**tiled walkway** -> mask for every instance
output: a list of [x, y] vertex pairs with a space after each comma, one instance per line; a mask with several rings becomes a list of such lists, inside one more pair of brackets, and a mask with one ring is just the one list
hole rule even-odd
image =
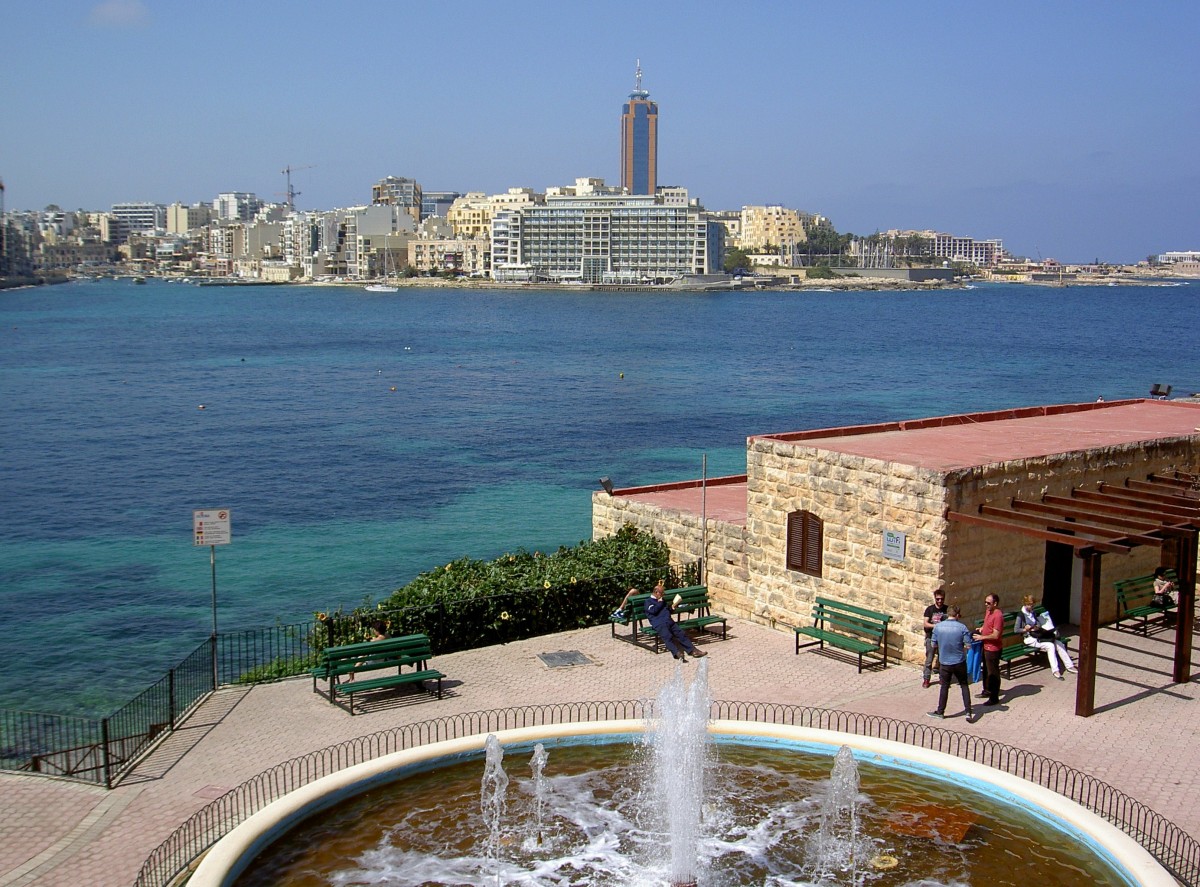
[[[277, 763], [359, 735], [444, 715], [524, 704], [650, 698], [677, 665], [671, 658], [613, 640], [604, 626], [439, 657], [433, 663], [450, 677], [442, 701], [426, 695], [397, 696], [353, 718], [312, 692], [309, 679], [220, 691], [113, 791], [36, 777], [0, 774], [0, 886], [41, 885], [130, 885], [147, 855], [187, 817], [226, 790]], [[1108, 782], [1200, 838], [1200, 748], [1196, 741], [1200, 678], [1182, 686], [1170, 683], [1172, 638], [1165, 632], [1145, 637], [1101, 629], [1095, 716], [1085, 719], [1074, 717], [1074, 675], [1057, 682], [1046, 668], [1022, 669], [1004, 688], [1002, 707], [986, 710], [974, 726], [957, 716], [961, 699], [952, 691], [944, 728], [973, 732], [1054, 758]], [[705, 641], [713, 699], [812, 705], [921, 722], [936, 702], [937, 687], [922, 690], [919, 672], [906, 664], [857, 675], [854, 664], [809, 650], [794, 655], [792, 634], [733, 620], [728, 641]], [[588, 657], [588, 665], [548, 668], [537, 654], [576, 650]]]

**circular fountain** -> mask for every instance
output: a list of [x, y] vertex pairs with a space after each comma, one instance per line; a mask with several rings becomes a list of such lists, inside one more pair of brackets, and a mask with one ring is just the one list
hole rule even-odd
[[[214, 847], [191, 878], [192, 886], [327, 883], [675, 886], [790, 885], [1014, 884], [1172, 885], [1176, 883], [1139, 845], [1095, 815], [1045, 789], [970, 762], [898, 743], [820, 730], [730, 721], [709, 721], [705, 662], [690, 686], [679, 669], [656, 702], [657, 721], [616, 721], [514, 730], [421, 747], [352, 767], [293, 792], [250, 818]], [[528, 755], [529, 779], [518, 777]]]

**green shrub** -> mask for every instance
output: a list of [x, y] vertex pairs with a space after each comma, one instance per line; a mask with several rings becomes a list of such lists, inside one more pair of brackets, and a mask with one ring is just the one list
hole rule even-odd
[[330, 644], [344, 644], [369, 639], [371, 622], [384, 621], [388, 635], [427, 633], [436, 653], [447, 653], [605, 623], [631, 585], [647, 592], [659, 578], [672, 588], [696, 583], [697, 566], [672, 567], [667, 544], [627, 524], [612, 536], [559, 549], [551, 554], [521, 550], [487, 561], [462, 558], [423, 573], [374, 607], [364, 606], [347, 613], [319, 614], [313, 637], [315, 650]]

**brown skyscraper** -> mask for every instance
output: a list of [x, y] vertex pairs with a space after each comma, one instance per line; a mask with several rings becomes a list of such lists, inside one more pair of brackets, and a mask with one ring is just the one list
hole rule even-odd
[[639, 59], [635, 75], [635, 90], [630, 94], [628, 102], [624, 104], [622, 117], [621, 180], [622, 186], [631, 194], [655, 194], [657, 183], [657, 131], [658, 111], [656, 103], [649, 100], [649, 93], [641, 88], [642, 72]]

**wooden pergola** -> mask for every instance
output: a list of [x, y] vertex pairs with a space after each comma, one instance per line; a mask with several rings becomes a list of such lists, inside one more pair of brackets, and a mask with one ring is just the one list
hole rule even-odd
[[1194, 624], [1197, 539], [1200, 528], [1200, 476], [1177, 471], [1150, 475], [1146, 480], [1126, 479], [1123, 485], [1102, 483], [1093, 489], [1074, 488], [1069, 496], [1045, 495], [1037, 502], [1013, 498], [1005, 505], [981, 504], [977, 513], [946, 511], [947, 520], [1004, 531], [1069, 546], [1082, 562], [1082, 594], [1080, 611], [1078, 679], [1075, 714], [1086, 718], [1094, 713], [1095, 686], [1101, 586], [1101, 559], [1104, 554], [1129, 554], [1134, 547], [1151, 546], [1161, 548], [1160, 565], [1175, 568], [1179, 580], [1172, 680], [1178, 684], [1189, 681]]

